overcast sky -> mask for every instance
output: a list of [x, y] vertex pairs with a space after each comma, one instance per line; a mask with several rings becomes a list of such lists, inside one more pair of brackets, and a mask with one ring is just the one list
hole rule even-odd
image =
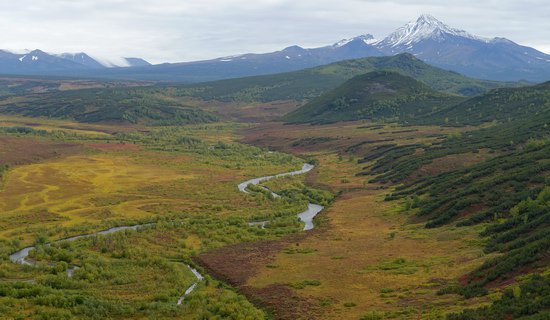
[[550, 0], [467, 0], [459, 1], [445, 0], [392, 0], [141, 0], [0, 0], [0, 48], [14, 50], [39, 48], [48, 52], [87, 52], [94, 56], [107, 58], [137, 56], [154, 63], [197, 60], [251, 52], [266, 52], [278, 50], [295, 44], [305, 47], [314, 47], [333, 43], [341, 39], [369, 33], [379, 39], [423, 13], [431, 14], [452, 27], [463, 29], [477, 35], [489, 37], [502, 36], [521, 44], [530, 46], [550, 54]]

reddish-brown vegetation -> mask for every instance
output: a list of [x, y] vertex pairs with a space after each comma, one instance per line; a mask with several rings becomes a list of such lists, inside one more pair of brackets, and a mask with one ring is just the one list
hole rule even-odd
[[102, 150], [119, 151], [136, 151], [140, 150], [140, 146], [135, 144], [129, 143], [96, 143], [92, 144], [89, 144], [90, 147]]
[[0, 164], [20, 165], [33, 163], [48, 159], [64, 156], [77, 154], [82, 149], [80, 145], [74, 143], [70, 143], [46, 141], [40, 141], [28, 138], [10, 137], [0, 137]]
[[303, 240], [308, 234], [297, 234], [278, 241], [274, 240], [249, 243], [241, 243], [210, 251], [199, 255], [193, 259], [206, 269], [209, 274], [238, 288], [250, 300], [266, 309], [278, 319], [288, 320], [301, 319], [316, 319], [320, 317], [319, 298], [298, 296], [293, 288], [285, 284], [274, 284], [260, 288], [247, 285], [247, 281], [252, 277], [257, 275], [261, 270], [274, 261], [276, 257], [285, 247]]

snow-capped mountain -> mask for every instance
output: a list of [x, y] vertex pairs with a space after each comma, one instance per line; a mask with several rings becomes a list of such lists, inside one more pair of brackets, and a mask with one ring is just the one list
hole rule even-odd
[[478, 78], [497, 80], [517, 80], [546, 81], [550, 79], [550, 55], [543, 53], [532, 48], [519, 45], [505, 38], [497, 38], [489, 39], [470, 34], [466, 31], [450, 27], [430, 15], [422, 15], [417, 20], [408, 23], [374, 45], [385, 54], [390, 55], [407, 52], [430, 64]]
[[143, 59], [137, 58], [122, 58], [121, 64], [108, 64], [93, 58], [85, 53], [72, 53], [52, 54], [36, 49], [37, 50], [27, 51], [20, 53], [16, 53], [4, 50], [0, 50], [0, 74], [46, 75], [58, 75], [56, 74], [76, 75], [87, 70], [98, 70], [113, 67], [127, 67], [151, 65]]
[[291, 46], [279, 51], [261, 54], [246, 54], [201, 61], [152, 65], [140, 58], [123, 58], [113, 62], [95, 59], [83, 53], [75, 54], [50, 55], [38, 50], [24, 54], [16, 54], [0, 50], [0, 74], [49, 74], [88, 77], [101, 77], [139, 80], [197, 82], [286, 72], [298, 70], [344, 60], [385, 55], [393, 55], [407, 52], [432, 65], [477, 78], [506, 81], [525, 80], [541, 82], [550, 80], [550, 56], [535, 49], [519, 45], [505, 38], [484, 38], [449, 26], [429, 15], [422, 15], [379, 41], [369, 34], [341, 40], [333, 44], [316, 48], [303, 48], [299, 46]]
[[51, 70], [74, 70], [87, 68], [86, 66], [64, 58], [49, 54], [43, 51], [37, 49], [23, 53], [14, 53], [6, 51], [2, 51], [0, 58], [0, 72], [6, 74], [26, 74], [30, 72], [38, 74], [46, 73]]
[[381, 41], [376, 42], [376, 46], [381, 49], [401, 50], [412, 47], [414, 45], [424, 40], [430, 40], [443, 42], [453, 36], [467, 39], [485, 41], [483, 38], [475, 36], [463, 30], [452, 28], [446, 25], [432, 16], [430, 15], [422, 15], [415, 21], [411, 21], [404, 26], [398, 29]]
[[331, 45], [308, 49], [297, 46], [291, 46], [279, 51], [262, 54], [244, 54], [210, 60], [182, 63], [166, 64], [136, 68], [105, 70], [111, 78], [120, 77], [145, 80], [162, 80], [166, 79], [190, 82], [196, 82], [285, 72], [302, 69], [344, 60], [383, 55], [394, 55], [407, 52], [432, 65], [464, 74], [476, 78], [506, 81], [526, 80], [533, 81], [550, 81], [550, 56], [531, 48], [519, 45], [509, 40], [502, 38], [491, 39], [478, 36], [463, 30], [451, 27], [429, 15], [422, 15], [417, 19], [410, 22], [381, 40], [377, 41], [372, 35], [368, 34], [341, 40]]

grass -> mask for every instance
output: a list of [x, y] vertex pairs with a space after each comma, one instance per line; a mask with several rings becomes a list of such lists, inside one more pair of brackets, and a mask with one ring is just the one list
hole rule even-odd
[[414, 261], [407, 260], [403, 258], [397, 258], [397, 259], [385, 261], [382, 262], [378, 265], [371, 268], [365, 268], [367, 272], [372, 270], [389, 271], [395, 274], [403, 274], [408, 275], [416, 273], [419, 269], [418, 264]]
[[[404, 309], [412, 305], [419, 309], [425, 305], [427, 310], [439, 308], [454, 309], [449, 304], [449, 298], [436, 295], [440, 283], [452, 282], [463, 274], [472, 270], [484, 260], [482, 250], [479, 246], [464, 245], [464, 240], [477, 237], [476, 233], [461, 234], [454, 240], [438, 240], [435, 232], [425, 229], [420, 225], [407, 229], [402, 226], [406, 223], [406, 215], [388, 217], [384, 212], [392, 207], [382, 200], [383, 191], [368, 190], [345, 194], [345, 199], [340, 198], [326, 212], [330, 229], [323, 233], [311, 236], [299, 244], [301, 248], [308, 248], [316, 250], [309, 254], [279, 254], [273, 263], [279, 267], [275, 269], [265, 268], [258, 275], [249, 280], [248, 285], [262, 287], [274, 283], [301, 283], [304, 278], [315, 279], [321, 282], [323, 286], [313, 287], [306, 286], [295, 294], [302, 296], [313, 296], [320, 299], [330, 297], [338, 301], [352, 301], [357, 305], [353, 308], [338, 309], [338, 304], [329, 310], [335, 313], [327, 313], [326, 318], [357, 318], [370, 310], [388, 311]], [[394, 297], [380, 298], [380, 292], [388, 287], [399, 288], [399, 293]], [[396, 230], [396, 240], [391, 241], [387, 239], [387, 234], [392, 230]], [[335, 256], [343, 256], [345, 259], [331, 259]], [[452, 233], [457, 231], [447, 230]]]
[[[191, 183], [198, 177], [192, 174], [151, 165], [138, 164], [139, 158], [122, 155], [80, 155], [14, 168], [7, 177], [2, 195], [1, 208], [3, 212], [1, 228], [9, 231], [0, 234], [5, 237], [25, 237], [25, 233], [35, 233], [37, 228], [69, 227], [81, 224], [100, 224], [114, 220], [137, 220], [152, 216], [141, 208], [148, 206], [182, 201], [176, 197], [138, 191], [156, 186], [163, 185], [178, 185]], [[43, 214], [37, 219], [35, 212], [45, 212], [50, 220], [54, 217], [53, 224], [43, 220]], [[61, 224], [55, 222], [62, 219]]]
[[[294, 294], [300, 299], [330, 300], [334, 302], [324, 308], [323, 319], [360, 318], [371, 313], [386, 318], [417, 317], [420, 311], [426, 316], [458, 311], [468, 305], [475, 306], [488, 300], [484, 297], [468, 300], [456, 295], [440, 296], [437, 292], [447, 284], [455, 283], [461, 276], [473, 270], [489, 258], [483, 252], [483, 242], [479, 241], [478, 233], [482, 230], [481, 226], [467, 229], [459, 229], [449, 226], [435, 230], [425, 229], [422, 222], [410, 221], [417, 209], [412, 208], [403, 201], [384, 202], [385, 196], [393, 190], [384, 185], [367, 183], [373, 177], [358, 175], [369, 163], [358, 163], [358, 155], [367, 153], [377, 146], [388, 143], [388, 138], [397, 145], [419, 143], [430, 144], [451, 133], [469, 130], [464, 128], [409, 127], [405, 130], [390, 124], [379, 125], [355, 122], [319, 126], [285, 125], [283, 131], [274, 124], [262, 126], [263, 135], [259, 138], [253, 129], [244, 141], [273, 145], [278, 149], [305, 155], [316, 160], [318, 166], [306, 178], [307, 184], [328, 189], [339, 195], [333, 204], [323, 212], [317, 220], [321, 222], [319, 229], [297, 243], [289, 243], [270, 263], [278, 268], [260, 268], [258, 274], [248, 279], [245, 285], [260, 288], [269, 288], [272, 284], [283, 283], [293, 288], [307, 279], [321, 282], [319, 286], [301, 286]], [[299, 182], [299, 177], [274, 180], [268, 183], [270, 189], [279, 190]], [[305, 137], [336, 137], [313, 145], [295, 144]], [[307, 254], [297, 254], [298, 250], [307, 251]], [[354, 307], [347, 307], [351, 301]]]
[[304, 280], [302, 281], [297, 283], [291, 284], [291, 288], [292, 287], [296, 289], [303, 289], [307, 286], [320, 286], [321, 284], [322, 283], [318, 280]]
[[[72, 227], [82, 224], [95, 225], [102, 228], [114, 221], [120, 223], [158, 217], [161, 211], [170, 212], [183, 209], [193, 212], [214, 212], [218, 215], [227, 215], [236, 208], [251, 206], [250, 211], [260, 212], [257, 201], [251, 203], [239, 194], [234, 184], [248, 176], [253, 176], [257, 173], [251, 173], [245, 176], [239, 175], [239, 170], [229, 170], [227, 165], [232, 159], [210, 161], [208, 157], [172, 152], [155, 152], [144, 148], [140, 150], [111, 148], [108, 144], [97, 145], [91, 144], [96, 150], [82, 154], [14, 168], [7, 174], [1, 205], [3, 211], [2, 222], [3, 236], [11, 238], [16, 237], [24, 243], [30, 243], [32, 236], [39, 228], [58, 227], [58, 232], [65, 232]], [[233, 194], [237, 197], [227, 202], [228, 194]], [[288, 170], [287, 168], [271, 169], [275, 172]], [[208, 197], [208, 206], [204, 207], [204, 197]], [[54, 232], [50, 231], [50, 237], [57, 237]], [[40, 218], [36, 219], [39, 212]]]
[[[302, 203], [287, 201], [273, 201], [261, 194], [245, 195], [237, 190], [238, 183], [251, 177], [295, 170], [304, 162], [291, 156], [238, 144], [235, 131], [244, 126], [234, 124], [202, 125], [179, 127], [159, 127], [144, 131], [138, 126], [113, 133], [110, 125], [80, 125], [67, 121], [32, 119], [34, 130], [4, 131], [1, 137], [9, 145], [18, 140], [28, 143], [18, 159], [13, 156], [3, 158], [12, 164], [4, 175], [4, 183], [0, 195], [0, 299], [3, 316], [11, 316], [63, 318], [68, 317], [92, 318], [103, 317], [141, 318], [145, 316], [169, 318], [225, 317], [262, 319], [265, 314], [254, 307], [244, 298], [208, 277], [180, 308], [174, 305], [179, 296], [196, 280], [186, 265], [196, 253], [234, 243], [264, 239], [276, 239], [285, 234], [296, 232], [302, 227], [294, 218]], [[154, 221], [154, 226], [140, 231], [130, 231], [46, 246], [39, 244], [74, 235], [91, 233], [117, 225], [130, 225]], [[7, 258], [9, 253], [34, 243], [38, 246], [30, 255], [40, 266], [35, 268], [12, 264]], [[36, 153], [37, 157], [30, 158], [37, 146], [54, 146], [62, 143], [77, 147], [69, 153]], [[276, 217], [277, 223], [265, 229], [247, 227], [248, 220]], [[10, 117], [0, 124], [6, 128], [30, 123], [22, 118]], [[69, 280], [63, 270], [66, 264], [81, 266]]]
[[[486, 141], [432, 159], [403, 168], [404, 184], [438, 174], [444, 178], [454, 170], [477, 170], [481, 164], [492, 163], [508, 149], [490, 151], [485, 144], [491, 143], [472, 127], [400, 126], [394, 124], [360, 121], [317, 126], [268, 123], [255, 128], [248, 124], [220, 123], [156, 127], [89, 124], [83, 125], [68, 121], [6, 117], [0, 120], [0, 145], [12, 149], [0, 154], [1, 164], [8, 164], [0, 194], [0, 310], [5, 317], [66, 318], [242, 318], [262, 319], [269, 316], [221, 282], [208, 276], [180, 308], [175, 306], [178, 296], [196, 279], [184, 264], [214, 260], [223, 272], [211, 273], [238, 285], [240, 291], [261, 304], [293, 312], [316, 315], [326, 319], [442, 318], [448, 313], [482, 306], [500, 298], [500, 289], [489, 288], [490, 295], [468, 299], [455, 293], [437, 294], [458, 286], [463, 276], [506, 256], [496, 251], [512, 246], [492, 233], [488, 239], [478, 237], [489, 221], [462, 228], [446, 224], [436, 228], [424, 228], [429, 217], [419, 216], [420, 205], [431, 199], [426, 195], [406, 194], [393, 201], [384, 201], [402, 186], [373, 181], [372, 168], [378, 165], [375, 153], [387, 160], [377, 170], [396, 174], [391, 157], [405, 153], [409, 158], [429, 156], [430, 149], [455, 141]], [[264, 185], [283, 196], [275, 199], [262, 192], [240, 193], [236, 184], [251, 178], [299, 169], [305, 161], [313, 161], [317, 167], [306, 175], [271, 180]], [[75, 234], [89, 233], [116, 225], [145, 223], [154, 223], [148, 228], [47, 246], [41, 244]], [[541, 193], [540, 199], [526, 200], [515, 208], [514, 224], [535, 223], [547, 193]], [[295, 218], [309, 200], [328, 206], [316, 219], [316, 230], [298, 234], [303, 226]], [[35, 268], [12, 264], [7, 258], [10, 252], [36, 242], [37, 248], [31, 255], [40, 265]], [[68, 264], [81, 266], [69, 280], [62, 269]], [[531, 139], [525, 151], [545, 147], [545, 141]], [[248, 225], [248, 221], [270, 220], [265, 229]], [[507, 220], [493, 228], [508, 230]], [[487, 125], [483, 132], [493, 132], [497, 126]], [[225, 249], [234, 255], [215, 255]], [[494, 253], [483, 252], [493, 245]], [[237, 140], [265, 147], [253, 147]], [[301, 158], [273, 150], [293, 153]]]
[[[336, 303], [324, 309], [323, 318], [351, 318], [372, 317], [391, 318], [444, 317], [449, 313], [460, 312], [464, 307], [483, 307], [500, 296], [500, 289], [515, 281], [524, 282], [519, 275], [541, 272], [545, 269], [548, 237], [545, 232], [548, 209], [546, 202], [547, 162], [542, 156], [547, 150], [546, 105], [542, 103], [540, 112], [523, 117], [523, 109], [516, 114], [519, 118], [472, 128], [445, 128], [413, 126], [400, 128], [390, 124], [362, 122], [328, 124], [317, 126], [288, 125], [283, 128], [276, 124], [264, 125], [250, 132], [245, 141], [262, 145], [271, 145], [280, 150], [308, 156], [317, 162], [317, 168], [307, 179], [308, 184], [323, 187], [339, 195], [333, 205], [319, 216], [320, 229], [297, 244], [288, 244], [270, 263], [277, 265], [277, 269], [261, 268], [259, 274], [249, 279], [246, 285], [267, 288], [276, 283], [296, 284], [305, 279], [318, 279], [323, 285], [318, 287], [306, 287], [294, 293], [298, 299], [332, 300], [341, 302], [352, 301], [357, 305], [352, 309]], [[446, 198], [464, 200], [464, 189], [479, 199], [482, 207], [473, 202], [450, 219], [433, 224], [439, 216], [455, 214], [445, 206], [450, 203]], [[501, 90], [487, 96], [514, 102], [504, 106], [510, 108], [521, 102], [523, 91]], [[285, 251], [296, 247], [311, 249], [313, 253], [306, 255], [288, 255]], [[401, 192], [408, 189], [415, 190], [424, 188], [430, 192]], [[440, 204], [441, 210], [425, 205], [432, 202]], [[506, 308], [498, 304], [493, 307], [502, 313]], [[483, 314], [487, 309], [479, 309], [471, 314]], [[538, 311], [545, 305], [534, 303]], [[526, 310], [519, 308], [513, 312], [520, 314]]]

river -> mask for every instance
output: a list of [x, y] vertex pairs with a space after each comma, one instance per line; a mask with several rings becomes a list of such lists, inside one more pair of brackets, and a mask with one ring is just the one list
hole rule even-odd
[[[274, 178], [303, 174], [312, 170], [314, 166], [310, 164], [304, 164], [301, 170], [278, 174], [277, 175], [267, 176], [251, 179], [241, 183], [238, 186], [239, 192], [250, 193], [246, 190], [249, 184], [256, 185]], [[74, 236], [55, 241], [55, 242], [70, 241], [74, 241], [78, 239], [86, 238], [98, 235], [105, 235], [126, 230], [137, 230], [154, 224], [151, 223], [129, 226], [123, 226], [115, 227], [95, 233], [79, 235]], [[307, 210], [298, 214], [298, 219], [305, 223], [303, 230], [306, 231], [314, 228], [313, 219], [325, 207], [309, 202]], [[36, 265], [36, 262], [28, 259], [29, 253], [36, 247], [30, 246], [17, 251], [9, 256], [11, 262], [26, 265]], [[197, 280], [183, 293], [178, 300], [176, 304], [180, 305], [186, 296], [191, 293], [204, 278], [197, 270], [187, 265]], [[70, 266], [67, 271], [67, 276], [72, 277], [75, 270], [79, 268], [78, 266]], [[259, 225], [263, 228], [269, 221], [259, 221], [257, 222], [250, 222], [249, 225]], [[275, 198], [280, 196], [266, 188]], [[46, 246], [52, 245], [49, 242]]]

